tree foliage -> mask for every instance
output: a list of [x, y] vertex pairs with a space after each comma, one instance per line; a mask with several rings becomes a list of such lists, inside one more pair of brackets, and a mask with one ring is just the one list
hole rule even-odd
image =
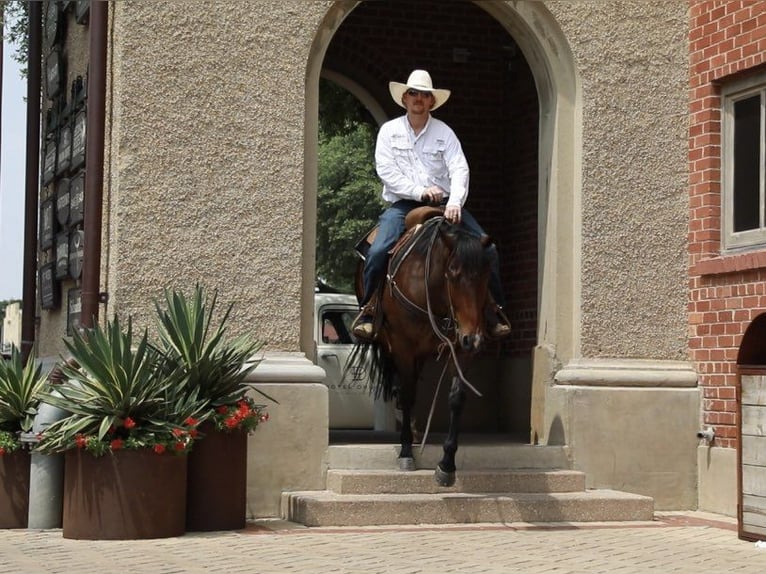
[[376, 127], [370, 115], [352, 95], [331, 83], [323, 80], [320, 84], [320, 111], [317, 243], [317, 274], [322, 280], [343, 291], [353, 292], [354, 273], [358, 259], [352, 249], [359, 239], [374, 226], [383, 207], [380, 197], [380, 182], [375, 172], [374, 153]]
[[21, 73], [22, 77], [26, 77], [27, 72], [28, 54], [28, 41], [29, 23], [28, 2], [21, 0], [0, 0], [0, 10], [2, 14], [3, 28], [3, 38], [15, 46], [12, 58], [21, 65]]

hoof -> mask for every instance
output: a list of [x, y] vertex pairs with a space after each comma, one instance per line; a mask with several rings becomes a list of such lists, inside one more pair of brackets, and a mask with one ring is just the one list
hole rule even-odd
[[398, 458], [400, 470], [405, 471], [415, 471], [415, 465], [414, 458], [409, 457]]
[[439, 486], [446, 487], [452, 487], [455, 483], [455, 471], [447, 472], [442, 470], [441, 466], [437, 466], [434, 473], [434, 478], [436, 482]]

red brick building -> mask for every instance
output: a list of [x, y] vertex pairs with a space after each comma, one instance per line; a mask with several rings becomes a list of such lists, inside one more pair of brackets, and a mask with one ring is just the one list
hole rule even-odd
[[742, 337], [752, 320], [766, 310], [766, 230], [762, 205], [764, 166], [752, 161], [753, 154], [763, 150], [763, 100], [766, 83], [766, 2], [749, 0], [729, 1], [693, 0], [690, 4], [690, 114], [689, 141], [690, 200], [689, 253], [689, 340], [691, 359], [696, 363], [703, 400], [702, 424], [715, 427], [717, 446], [736, 447], [736, 361]]

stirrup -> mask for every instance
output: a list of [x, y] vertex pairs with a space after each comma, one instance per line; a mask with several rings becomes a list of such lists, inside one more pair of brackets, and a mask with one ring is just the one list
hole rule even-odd
[[352, 324], [352, 333], [358, 338], [364, 341], [372, 341], [375, 335], [373, 323], [374, 317], [369, 312], [366, 305], [359, 313]]

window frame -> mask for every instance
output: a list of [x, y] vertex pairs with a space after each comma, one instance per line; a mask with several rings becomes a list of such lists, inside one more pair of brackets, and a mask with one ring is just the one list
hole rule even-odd
[[[766, 249], [766, 73], [762, 73], [725, 85], [721, 91], [721, 161], [722, 253], [732, 253], [747, 250]], [[755, 95], [760, 95], [760, 110], [759, 191], [759, 206], [760, 228], [737, 232], [734, 231], [734, 143], [734, 103]]]

